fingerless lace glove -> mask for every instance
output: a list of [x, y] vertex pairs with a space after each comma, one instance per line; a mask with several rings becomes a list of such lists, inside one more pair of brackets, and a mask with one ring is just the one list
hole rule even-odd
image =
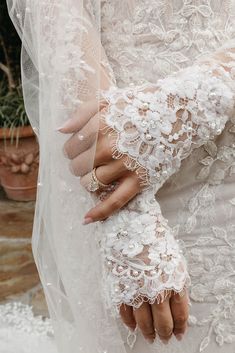
[[106, 300], [109, 307], [119, 307], [122, 303], [138, 308], [144, 301], [161, 303], [171, 291], [181, 293], [188, 286], [190, 282], [186, 267], [186, 264], [178, 243], [175, 239], [175, 231], [169, 227], [166, 219], [162, 216], [160, 207], [153, 194], [152, 190], [146, 190], [129, 203], [126, 207], [103, 223], [103, 231], [101, 247], [104, 257], [104, 276]]
[[114, 88], [103, 94], [109, 103], [109, 109], [105, 117], [105, 122], [111, 129], [113, 148], [113, 158], [125, 157], [125, 163], [128, 169], [133, 170], [139, 169], [143, 185], [154, 185], [156, 192], [168, 177], [178, 170], [182, 160], [188, 156], [194, 148], [198, 148], [221, 133], [232, 112], [234, 105], [234, 82], [231, 76], [231, 72], [226, 71], [224, 67], [217, 64], [211, 65], [203, 63], [183, 70], [174, 75], [158, 81], [157, 85], [131, 87], [124, 89]]

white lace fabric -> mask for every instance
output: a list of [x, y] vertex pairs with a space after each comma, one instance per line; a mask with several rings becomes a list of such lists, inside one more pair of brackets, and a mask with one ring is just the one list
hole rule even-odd
[[219, 55], [222, 61], [198, 65], [183, 70], [165, 79], [158, 81], [156, 85], [149, 88], [134, 86], [123, 89], [113, 88], [103, 94], [109, 105], [104, 119], [109, 128], [109, 134], [113, 141], [113, 158], [125, 158], [124, 162], [129, 169], [133, 170], [137, 168], [146, 172], [141, 172], [142, 183], [146, 185], [151, 184], [153, 188], [145, 192], [123, 210], [106, 221], [104, 226], [106, 237], [103, 243], [106, 258], [108, 290], [112, 302], [119, 305], [123, 303], [137, 307], [141, 305], [143, 301], [160, 302], [165, 298], [169, 290], [180, 293], [189, 284], [187, 270], [184, 259], [172, 233], [161, 213], [161, 209], [154, 198], [154, 194], [166, 180], [180, 168], [181, 161], [190, 154], [192, 150], [201, 146], [221, 133], [234, 111], [235, 91], [234, 73], [235, 65], [235, 56], [231, 48]]
[[122, 210], [104, 222], [104, 235], [101, 242], [101, 248], [103, 249], [105, 273], [105, 294], [107, 303], [109, 307], [118, 307], [122, 304], [126, 304], [137, 308], [141, 306], [143, 302], [156, 303], [160, 303], [164, 301], [169, 294], [178, 293], [185, 294], [184, 289], [187, 288], [190, 282], [184, 257], [178, 243], [175, 238], [174, 230], [169, 227], [165, 218], [163, 217], [158, 203], [154, 197], [152, 190], [148, 190], [137, 197]]
[[226, 57], [230, 56], [229, 65], [225, 63], [210, 64], [195, 65], [165, 79], [159, 80], [155, 86], [145, 87], [132, 86], [125, 89], [118, 89], [114, 88], [103, 94], [109, 103], [108, 111], [105, 115], [105, 121], [114, 134], [113, 143], [113, 157], [116, 159], [124, 157], [127, 168], [131, 170], [140, 169], [139, 174], [143, 185], [157, 184], [156, 190], [174, 173], [180, 168], [181, 160], [187, 157], [194, 148], [198, 148], [209, 140], [213, 140], [216, 135], [220, 135], [233, 112], [235, 91], [234, 87], [235, 55], [228, 50]]
[[39, 353], [43, 352], [48, 353], [56, 353], [58, 352], [55, 344], [54, 333], [51, 322], [48, 318], [43, 318], [40, 316], [34, 316], [32, 309], [33, 308], [18, 302], [9, 303], [0, 305], [0, 349], [1, 353], [12, 353], [16, 352], [21, 353]]

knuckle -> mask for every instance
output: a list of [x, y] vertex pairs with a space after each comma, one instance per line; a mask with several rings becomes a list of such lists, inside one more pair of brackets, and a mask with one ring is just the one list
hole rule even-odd
[[176, 327], [180, 327], [184, 325], [185, 325], [185, 324], [187, 321], [187, 317], [186, 315], [182, 315], [175, 318], [177, 319], [173, 320], [176, 322], [174, 322]]
[[171, 336], [173, 332], [173, 328], [169, 326], [160, 326], [157, 331], [158, 331], [158, 334], [163, 337], [169, 337]]

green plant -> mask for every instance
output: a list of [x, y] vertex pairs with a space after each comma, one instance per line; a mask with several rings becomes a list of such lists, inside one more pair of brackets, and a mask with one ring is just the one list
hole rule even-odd
[[13, 90], [9, 91], [6, 85], [3, 80], [0, 84], [0, 128], [8, 128], [12, 129], [15, 127], [28, 125], [28, 118], [25, 111], [23, 97], [21, 87], [17, 87]]
[[13, 134], [15, 127], [29, 125], [29, 122], [25, 111], [20, 80], [20, 69], [19, 65], [20, 59], [20, 49], [21, 45], [20, 40], [8, 15], [7, 8], [5, 0], [0, 2], [0, 21], [1, 25], [0, 30], [0, 128], [10, 128]]

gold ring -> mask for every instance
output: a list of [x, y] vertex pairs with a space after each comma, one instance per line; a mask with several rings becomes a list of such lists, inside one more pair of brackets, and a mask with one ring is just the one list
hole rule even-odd
[[111, 186], [106, 184], [105, 184], [100, 181], [97, 177], [96, 174], [96, 169], [98, 168], [94, 168], [91, 173], [91, 177], [89, 185], [87, 186], [87, 190], [90, 192], [94, 192], [100, 189], [105, 189]]

